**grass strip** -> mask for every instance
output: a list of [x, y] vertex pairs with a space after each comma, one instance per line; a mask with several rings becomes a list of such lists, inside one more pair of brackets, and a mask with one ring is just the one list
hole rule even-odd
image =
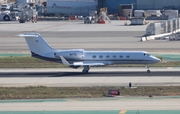
[[28, 87], [17, 88], [15, 87], [0, 87], [0, 99], [40, 99], [59, 98], [90, 98], [107, 97], [108, 95], [108, 91], [111, 90], [119, 90], [121, 94], [121, 96], [150, 96], [148, 95], [157, 96], [180, 96], [180, 88], [179, 86], [175, 86], [157, 87], [142, 87], [134, 88], [116, 87], [50, 87], [40, 86], [34, 87], [30, 86]]
[[[58, 63], [47, 61], [31, 57], [0, 57], [0, 68], [62, 68], [67, 67], [60, 63]], [[155, 64], [151, 64], [150, 67], [180, 67], [180, 62], [166, 61], [168, 62], [162, 62]], [[121, 64], [117, 66], [124, 67], [144, 67], [144, 64]], [[108, 67], [114, 67], [118, 65], [116, 65], [111, 65]], [[60, 60], [58, 61], [60, 62]]]

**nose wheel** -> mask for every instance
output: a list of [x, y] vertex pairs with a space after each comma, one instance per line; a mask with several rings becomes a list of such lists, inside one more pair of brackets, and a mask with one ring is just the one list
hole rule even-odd
[[147, 73], [150, 73], [149, 67], [150, 66], [146, 65], [147, 71]]

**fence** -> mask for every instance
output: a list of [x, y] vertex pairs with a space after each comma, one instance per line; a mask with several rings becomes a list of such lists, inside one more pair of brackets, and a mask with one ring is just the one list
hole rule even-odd
[[146, 35], [154, 35], [167, 33], [171, 33], [176, 32], [176, 30], [180, 29], [180, 18], [175, 18], [177, 19], [173, 19], [162, 22], [158, 22], [149, 24], [149, 25], [146, 29]]

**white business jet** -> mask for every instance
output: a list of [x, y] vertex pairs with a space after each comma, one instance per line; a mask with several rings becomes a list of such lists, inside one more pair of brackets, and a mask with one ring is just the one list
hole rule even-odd
[[51, 48], [41, 36], [40, 34], [36, 33], [30, 33], [26, 34], [22, 34], [18, 36], [25, 37], [27, 43], [32, 54], [32, 57], [38, 58], [50, 61], [58, 62], [62, 62], [63, 64], [73, 68], [77, 68], [81, 66], [85, 67], [84, 68], [82, 72], [84, 73], [88, 73], [90, 66], [102, 66], [116, 64], [145, 64], [147, 67], [147, 73], [151, 73], [150, 72], [148, 65], [149, 64], [157, 63], [161, 61], [160, 59], [153, 56], [144, 51], [86, 51], [82, 49], [63, 50], [59, 50]]

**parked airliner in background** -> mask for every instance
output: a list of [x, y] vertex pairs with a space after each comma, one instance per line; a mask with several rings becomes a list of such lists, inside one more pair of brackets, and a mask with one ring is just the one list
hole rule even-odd
[[147, 67], [147, 72], [150, 73], [150, 71], [148, 65], [149, 64], [160, 62], [161, 60], [151, 55], [144, 51], [86, 51], [82, 49], [63, 50], [59, 50], [51, 48], [45, 41], [41, 36], [40, 34], [36, 33], [30, 33], [26, 34], [22, 34], [18, 36], [23, 37], [25, 37], [27, 43], [32, 54], [32, 57], [38, 58], [50, 61], [58, 62], [62, 62], [63, 64], [73, 68], [77, 68], [81, 66], [85, 67], [84, 68], [82, 72], [84, 73], [88, 73], [90, 66], [100, 66], [116, 64], [145, 64]]

